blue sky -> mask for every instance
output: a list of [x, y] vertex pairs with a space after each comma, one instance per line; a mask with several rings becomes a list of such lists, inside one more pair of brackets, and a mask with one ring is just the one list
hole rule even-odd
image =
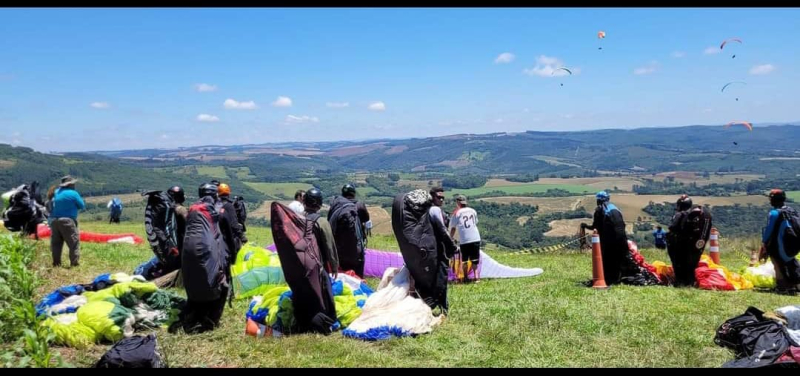
[[[473, 132], [654, 127], [725, 123], [735, 120], [762, 122], [797, 121], [800, 80], [800, 9], [524, 9], [0, 9], [0, 142], [28, 146], [44, 152], [272, 142], [417, 137]], [[572, 76], [552, 75], [552, 70], [563, 65], [573, 70]], [[744, 43], [731, 43], [720, 52], [721, 41], [738, 36]], [[733, 85], [720, 94], [720, 88], [730, 81], [745, 81], [746, 85]], [[607, 32], [605, 40], [596, 38], [599, 30]]]

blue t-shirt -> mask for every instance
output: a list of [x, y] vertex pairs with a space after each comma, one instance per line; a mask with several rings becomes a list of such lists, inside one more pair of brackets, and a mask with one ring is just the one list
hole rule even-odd
[[52, 218], [70, 218], [77, 221], [78, 211], [85, 209], [85, 204], [79, 193], [73, 189], [69, 188], [59, 188], [56, 192], [53, 200], [54, 206], [50, 216]]
[[662, 230], [657, 230], [653, 232], [654, 239], [656, 244], [661, 245], [666, 244], [666, 232]]

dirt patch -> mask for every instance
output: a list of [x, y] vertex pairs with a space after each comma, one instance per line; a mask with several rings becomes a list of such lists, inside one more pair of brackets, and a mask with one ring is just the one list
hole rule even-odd
[[382, 142], [377, 144], [373, 144], [354, 146], [345, 147], [333, 150], [327, 154], [334, 157], [340, 157], [356, 155], [365, 154], [377, 150], [385, 148], [385, 146]]
[[398, 145], [400, 146], [396, 146], [392, 147], [383, 153], [389, 155], [398, 154], [408, 150], [408, 146], [404, 145]]
[[14, 166], [16, 162], [15, 161], [7, 160], [0, 159], [0, 169], [3, 169], [10, 168]]
[[367, 209], [368, 209], [373, 226], [372, 231], [373, 234], [386, 235], [392, 235], [393, 233], [391, 222], [391, 216], [384, 208], [375, 206], [368, 206]]
[[284, 149], [258, 148], [260, 149], [249, 149], [242, 152], [245, 154], [272, 154], [294, 156], [311, 156], [316, 155], [323, 154], [323, 152], [314, 150], [306, 150]]
[[118, 197], [123, 203], [123, 205], [133, 203], [137, 203], [142, 202], [146, 199], [139, 193], [131, 193], [129, 194], [109, 195], [85, 197], [84, 200], [87, 203], [97, 204], [98, 203], [106, 204], [115, 197]]
[[[538, 206], [539, 210], [536, 214], [544, 214], [568, 211], [577, 209], [583, 202], [583, 196], [573, 197], [514, 197], [509, 196], [505, 197], [498, 197], [477, 199], [480, 201], [493, 202], [503, 204], [517, 203], [525, 205]], [[591, 211], [594, 206], [585, 208]]]

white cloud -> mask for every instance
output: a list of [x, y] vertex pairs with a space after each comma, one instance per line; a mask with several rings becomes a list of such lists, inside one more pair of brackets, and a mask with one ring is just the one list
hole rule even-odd
[[654, 72], [655, 72], [658, 67], [658, 62], [652, 60], [649, 64], [643, 67], [636, 68], [633, 70], [633, 74], [637, 75], [641, 75], [650, 74]]
[[[543, 77], [553, 77], [569, 75], [568, 72], [560, 68], [564, 67], [564, 63], [558, 58], [542, 55], [537, 58], [536, 65], [532, 68], [525, 68], [522, 73], [532, 76], [536, 75]], [[578, 74], [581, 70], [578, 68], [569, 68], [573, 74]]]
[[671, 56], [674, 58], [682, 58], [686, 56], [685, 52], [680, 51], [676, 51], [671, 54]]
[[275, 101], [271, 103], [272, 106], [277, 107], [291, 107], [292, 105], [292, 100], [288, 97], [283, 96], [279, 96]]
[[305, 115], [299, 116], [291, 115], [287, 115], [286, 119], [285, 117], [285, 122], [290, 123], [318, 123], [320, 118], [316, 117], [312, 117]]
[[375, 111], [385, 111], [386, 107], [384, 103], [380, 101], [372, 103], [368, 106], [369, 111], [370, 110]]
[[199, 92], [213, 92], [217, 90], [219, 88], [215, 85], [214, 85], [203, 83], [199, 83], [194, 86], [195, 90]]
[[332, 108], [342, 108], [349, 107], [349, 102], [327, 102], [326, 105], [327, 107]]
[[708, 47], [704, 50], [704, 54], [706, 55], [717, 54], [721, 52], [721, 50], [719, 47], [715, 46], [710, 46], [712, 47]]
[[497, 57], [494, 61], [495, 64], [501, 64], [508, 63], [512, 62], [515, 58], [514, 54], [508, 52], [504, 52], [497, 56]]
[[206, 114], [199, 114], [196, 119], [197, 121], [204, 122], [217, 122], [220, 120], [217, 116]]
[[165, 140], [171, 138], [166, 134], [161, 134], [160, 138]]
[[252, 101], [240, 102], [230, 98], [225, 100], [223, 104], [224, 108], [229, 109], [252, 110], [257, 108], [256, 104]]
[[110, 107], [110, 104], [106, 102], [93, 102], [89, 105], [92, 107], [98, 109], [106, 109]]
[[749, 73], [755, 75], [763, 75], [768, 74], [775, 70], [775, 66], [771, 64], [762, 64], [764, 65], [759, 65], [755, 66], [750, 69]]

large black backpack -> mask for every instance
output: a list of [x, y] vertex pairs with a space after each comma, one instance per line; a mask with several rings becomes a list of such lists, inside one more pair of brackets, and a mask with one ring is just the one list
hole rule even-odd
[[712, 224], [712, 219], [710, 213], [704, 208], [700, 206], [695, 206], [687, 211], [682, 220], [680, 226], [681, 230], [681, 234], [684, 238], [693, 242], [696, 248], [703, 249], [710, 236], [710, 231]]
[[95, 368], [168, 368], [157, 351], [157, 341], [155, 335], [151, 334], [146, 336], [136, 336], [125, 338], [113, 345], [101, 358], [95, 365]]
[[349, 200], [343, 200], [344, 202], [336, 207], [334, 211], [330, 212], [329, 219], [332, 231], [335, 237], [339, 238], [340, 234], [355, 234], [356, 241], [363, 246], [365, 237], [362, 231], [362, 227], [358, 213], [357, 204]]
[[789, 257], [795, 257], [800, 249], [800, 214], [794, 209], [785, 205], [780, 211], [781, 219], [787, 221], [788, 225], [783, 237], [784, 250]]
[[245, 223], [247, 218], [247, 211], [245, 201], [243, 197], [239, 196], [235, 196], [233, 200], [233, 204], [239, 224], [242, 226], [242, 231], [246, 231]]
[[166, 192], [160, 191], [149, 191], [141, 194], [148, 197], [145, 212], [145, 228], [148, 241], [154, 253], [162, 263], [167, 263], [170, 250], [178, 247], [176, 220], [171, 198]]

